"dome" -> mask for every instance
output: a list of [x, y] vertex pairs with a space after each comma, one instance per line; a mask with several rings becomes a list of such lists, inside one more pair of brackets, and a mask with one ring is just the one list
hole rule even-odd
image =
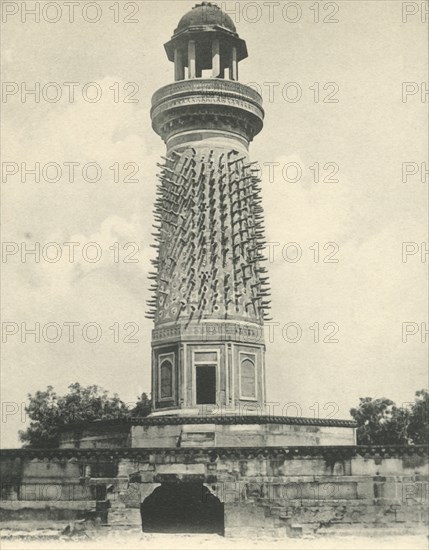
[[176, 34], [194, 26], [217, 25], [235, 33], [237, 31], [234, 23], [230, 16], [225, 13], [215, 4], [208, 2], [204, 2], [198, 4], [191, 10], [182, 17], [174, 34]]

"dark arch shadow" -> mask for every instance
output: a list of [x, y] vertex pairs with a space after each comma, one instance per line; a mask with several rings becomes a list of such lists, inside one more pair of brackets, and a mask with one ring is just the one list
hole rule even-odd
[[163, 483], [148, 496], [141, 505], [142, 528], [144, 532], [171, 533], [207, 533], [224, 535], [224, 506], [202, 483], [190, 483], [173, 482], [169, 483]]

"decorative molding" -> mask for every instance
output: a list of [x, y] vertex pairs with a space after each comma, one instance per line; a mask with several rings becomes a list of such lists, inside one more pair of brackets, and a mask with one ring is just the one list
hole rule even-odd
[[[158, 401], [162, 403], [163, 402], [170, 402], [175, 401], [175, 393], [177, 393], [176, 378], [176, 357], [174, 352], [169, 352], [167, 353], [159, 354], [157, 358], [158, 364], [158, 370], [157, 374], [158, 378]], [[167, 397], [162, 397], [161, 393], [162, 389], [162, 378], [161, 367], [165, 361], [170, 362], [172, 370], [171, 371], [171, 395]]]
[[305, 457], [320, 457], [332, 461], [338, 461], [355, 457], [370, 458], [400, 458], [410, 456], [428, 456], [428, 446], [420, 446], [310, 446], [266, 447], [227, 447], [187, 448], [154, 448], [148, 449], [140, 448], [96, 449], [7, 449], [2, 451], [1, 457], [2, 461], [18, 460], [63, 461], [84, 460], [82, 461], [95, 460], [112, 461], [124, 459], [152, 462], [156, 462], [161, 458], [175, 457], [176, 462], [206, 458], [208, 462], [213, 462], [219, 459], [257, 459], [266, 458], [291, 459]]
[[[258, 401], [259, 386], [258, 381], [258, 367], [259, 363], [257, 359], [257, 354], [252, 352], [246, 351], [239, 351], [239, 356], [238, 360], [239, 364], [239, 370], [238, 374], [239, 382], [239, 396], [240, 400], [247, 401]], [[247, 359], [253, 364], [254, 379], [255, 389], [255, 396], [244, 396], [242, 388], [242, 364], [245, 359]], [[248, 359], [251, 355], [252, 359]]]
[[220, 320], [213, 316], [213, 319], [207, 319], [197, 324], [192, 322], [185, 325], [180, 324], [168, 325], [164, 327], [160, 324], [152, 331], [152, 340], [154, 344], [158, 345], [162, 342], [175, 342], [179, 341], [188, 342], [215, 341], [228, 342], [233, 341], [248, 344], [256, 344], [264, 347], [264, 326], [244, 320], [235, 319], [227, 320]]
[[262, 102], [262, 97], [258, 92], [249, 86], [236, 81], [221, 79], [204, 79], [200, 78], [198, 79], [186, 80], [173, 83], [163, 86], [155, 92], [152, 98], [152, 107], [155, 107], [164, 101], [173, 97], [185, 97], [191, 94], [219, 94], [223, 96], [228, 96], [246, 100], [258, 105], [263, 115]]
[[220, 79], [191, 79], [167, 85], [155, 92], [152, 99], [151, 119], [154, 130], [167, 142], [178, 131], [194, 129], [211, 128], [239, 134], [249, 142], [262, 130], [264, 115], [261, 96], [252, 88], [238, 82]]

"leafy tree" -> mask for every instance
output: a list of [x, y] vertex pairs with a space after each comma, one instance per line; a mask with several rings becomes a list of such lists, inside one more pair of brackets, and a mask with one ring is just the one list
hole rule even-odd
[[142, 393], [138, 400], [133, 410], [132, 408], [131, 415], [133, 416], [140, 417], [144, 417], [148, 416], [151, 412], [152, 408], [150, 399], [146, 393]]
[[429, 445], [429, 427], [428, 423], [429, 417], [429, 392], [423, 389], [415, 393], [416, 398], [409, 414], [408, 435], [414, 444]]
[[[95, 385], [84, 387], [77, 383], [69, 385], [69, 393], [59, 397], [51, 385], [44, 391], [37, 391], [34, 395], [28, 394], [29, 402], [25, 410], [31, 421], [27, 429], [19, 433], [20, 438], [24, 445], [36, 448], [54, 448], [58, 446], [61, 428], [71, 423], [86, 421], [117, 419], [125, 419], [130, 416], [130, 412], [126, 405], [117, 394], [109, 396], [108, 392]], [[136, 407], [139, 411], [144, 410], [142, 397]]]
[[58, 429], [60, 425], [59, 418], [60, 414], [57, 402], [58, 398], [52, 387], [48, 386], [46, 391], [37, 391], [35, 395], [28, 394], [29, 403], [25, 408], [26, 414], [33, 420], [25, 431], [19, 430], [19, 436], [24, 445], [37, 448], [42, 447], [55, 447], [58, 445], [59, 437]]
[[407, 440], [405, 434], [406, 422], [401, 425], [401, 418], [393, 401], [386, 398], [382, 398], [374, 399], [370, 397], [360, 398], [359, 407], [351, 409], [350, 413], [358, 425], [357, 430], [357, 442], [362, 445], [383, 444], [406, 444]]
[[417, 391], [415, 401], [409, 409], [397, 407], [393, 401], [384, 397], [376, 399], [368, 397], [360, 398], [359, 406], [350, 410], [351, 415], [357, 423], [357, 443], [361, 445], [391, 445], [424, 444], [428, 443], [427, 419], [428, 415], [429, 395], [426, 390]]

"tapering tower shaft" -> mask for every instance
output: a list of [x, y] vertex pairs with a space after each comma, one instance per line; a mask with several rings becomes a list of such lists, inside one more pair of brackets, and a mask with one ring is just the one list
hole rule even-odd
[[[183, 17], [167, 49], [175, 63], [176, 82], [154, 93], [151, 115], [154, 129], [166, 142], [167, 152], [160, 166], [158, 192], [155, 207], [155, 238], [158, 255], [154, 262], [155, 270], [151, 275], [153, 295], [149, 313], [155, 324], [152, 339], [152, 386], [154, 411], [172, 414], [201, 409], [214, 413], [231, 410], [252, 411], [263, 408], [265, 400], [265, 377], [263, 324], [269, 302], [267, 269], [263, 262], [264, 230], [258, 170], [248, 157], [249, 142], [262, 129], [263, 113], [261, 97], [252, 89], [232, 80], [238, 73], [238, 61], [247, 55], [245, 44], [238, 36], [233, 25], [218, 7], [202, 4]], [[207, 68], [212, 71], [212, 78], [197, 77]], [[207, 18], [205, 25], [199, 24], [198, 16]], [[191, 78], [183, 81], [186, 66]], [[222, 79], [228, 66], [230, 80]]]

